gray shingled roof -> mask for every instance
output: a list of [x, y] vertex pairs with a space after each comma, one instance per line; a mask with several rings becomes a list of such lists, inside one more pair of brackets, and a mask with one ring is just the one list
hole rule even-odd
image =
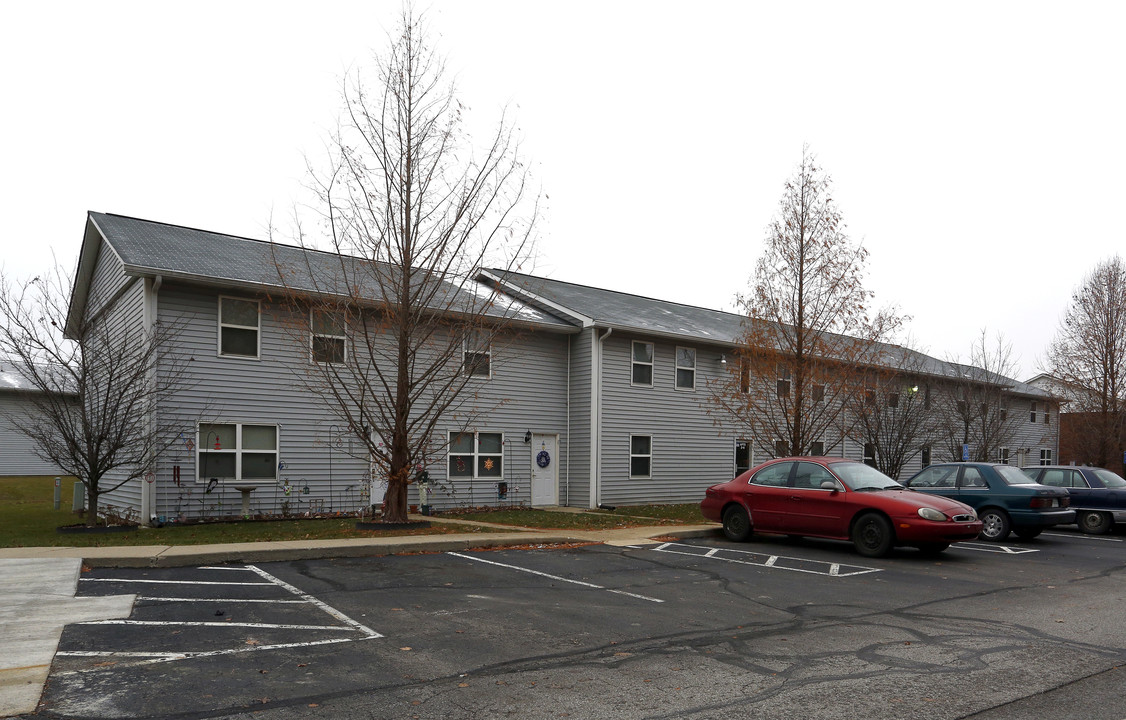
[[[488, 272], [488, 280], [506, 287], [531, 303], [566, 308], [578, 319], [595, 326], [642, 334], [660, 335], [676, 339], [711, 342], [723, 346], [733, 346], [742, 335], [744, 315], [713, 310], [523, 274], [494, 269]], [[961, 377], [959, 366], [898, 345], [883, 344], [879, 354], [885, 365], [917, 368], [928, 375], [942, 377]], [[1045, 397], [1049, 394], [1033, 386], [1008, 378], [1001, 381], [1018, 394]]]
[[[160, 276], [215, 285], [255, 289], [266, 291], [283, 289], [312, 294], [336, 294], [346, 276], [352, 278], [362, 286], [365, 280], [371, 285], [370, 274], [362, 268], [363, 259], [286, 245], [111, 214], [89, 212], [89, 220], [122, 260], [127, 274], [137, 276]], [[487, 313], [562, 330], [573, 329], [574, 325], [547, 312], [518, 303], [498, 303]], [[459, 290], [446, 282], [441, 307], [467, 307], [480, 302], [481, 294]], [[372, 284], [370, 295], [375, 298], [376, 292]], [[79, 271], [92, 272], [92, 266]]]
[[528, 275], [490, 269], [489, 274], [502, 282], [504, 286], [521, 294], [523, 298], [534, 303], [537, 298], [568, 309], [578, 317], [594, 325], [618, 330], [710, 341], [720, 345], [733, 345], [742, 333], [743, 315], [719, 311]]

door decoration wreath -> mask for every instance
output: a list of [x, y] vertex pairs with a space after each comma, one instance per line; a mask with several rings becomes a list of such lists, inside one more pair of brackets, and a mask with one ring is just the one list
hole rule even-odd
[[545, 468], [549, 465], [551, 460], [548, 452], [544, 449], [538, 453], [536, 457], [536, 462], [539, 468]]

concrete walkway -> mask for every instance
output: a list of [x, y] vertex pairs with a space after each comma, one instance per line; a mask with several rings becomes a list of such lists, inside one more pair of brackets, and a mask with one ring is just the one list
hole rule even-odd
[[[384, 537], [353, 539], [290, 541], [188, 546], [164, 546], [0, 548], [0, 719], [35, 711], [65, 624], [98, 620], [129, 617], [135, 596], [75, 597], [81, 567], [166, 567], [381, 555], [580, 542], [602, 543], [618, 546], [651, 543], [657, 538], [681, 538], [714, 535], [719, 525], [653, 526], [595, 531], [519, 529], [476, 522], [464, 524], [495, 527], [506, 532]], [[443, 519], [444, 524], [458, 521]]]

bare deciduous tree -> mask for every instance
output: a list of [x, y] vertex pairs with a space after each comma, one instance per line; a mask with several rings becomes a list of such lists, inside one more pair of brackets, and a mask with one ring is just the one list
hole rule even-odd
[[[407, 9], [386, 53], [377, 57], [374, 83], [357, 73], [344, 81], [345, 114], [330, 144], [332, 159], [327, 174], [311, 172], [317, 212], [326, 232], [329, 255], [306, 253], [304, 267], [278, 262], [279, 273], [297, 317], [296, 336], [311, 344], [312, 361], [302, 377], [369, 452], [377, 474], [388, 483], [382, 510], [385, 523], [407, 520], [407, 488], [421, 468], [427, 465], [451, 443], [439, 428], [459, 426], [471, 437], [473, 419], [499, 401], [482, 395], [480, 380], [491, 373], [503, 338], [511, 337], [513, 306], [474, 280], [480, 269], [515, 270], [530, 259], [539, 201], [522, 160], [512, 126], [503, 117], [485, 147], [475, 150], [464, 128], [464, 108], [445, 76], [443, 61], [431, 49], [423, 22]], [[294, 235], [303, 248], [318, 244], [297, 220]]]
[[752, 431], [769, 454], [806, 454], [818, 443], [826, 443], [821, 450], [829, 451], [839, 438], [844, 399], [853, 394], [880, 343], [898, 330], [903, 320], [888, 309], [871, 316], [872, 293], [863, 286], [868, 251], [850, 241], [840, 213], [831, 196], [831, 179], [818, 165], [806, 147], [795, 176], [786, 182], [779, 215], [769, 226], [764, 251], [757, 264], [750, 295], [738, 299], [747, 315], [736, 353], [738, 360], [725, 380], [712, 386], [712, 411], [732, 418]]
[[1117, 255], [1098, 264], [1076, 289], [1047, 353], [1047, 367], [1051, 375], [1067, 389], [1069, 417], [1074, 424], [1071, 435], [1076, 444], [1075, 449], [1085, 461], [1099, 466], [1119, 469], [1126, 423], [1126, 263]]
[[859, 443], [872, 446], [875, 467], [890, 477], [898, 478], [908, 462], [932, 442], [937, 426], [931, 407], [931, 393], [927, 357], [906, 347], [887, 346], [881, 355], [881, 362], [865, 371], [860, 391], [844, 399], [849, 418], [846, 425], [849, 436]]
[[172, 351], [175, 326], [156, 324], [148, 329], [114, 326], [109, 320], [110, 312], [72, 312], [68, 303], [74, 279], [57, 265], [48, 273], [20, 283], [0, 275], [0, 354], [10, 358], [35, 391], [29, 394], [33, 412], [14, 425], [31, 441], [35, 454], [83, 482], [87, 499], [87, 525], [95, 525], [100, 496], [152, 471], [154, 459], [178, 437], [173, 427], [162, 423], [156, 409], [185, 385], [185, 362]]
[[963, 364], [955, 358], [948, 362], [958, 375], [939, 384], [939, 401], [937, 408], [939, 415], [940, 433], [949, 460], [963, 460], [963, 445], [969, 445], [971, 461], [980, 462], [998, 461], [1001, 448], [1010, 446], [1016, 437], [1020, 416], [1009, 404], [1013, 387], [1011, 377], [1017, 370], [1010, 345], [1000, 333], [996, 335], [991, 346], [986, 330], [983, 330], [972, 346], [968, 364]]

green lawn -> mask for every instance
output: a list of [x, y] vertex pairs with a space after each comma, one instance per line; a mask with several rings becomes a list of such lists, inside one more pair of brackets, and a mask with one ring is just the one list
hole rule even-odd
[[448, 517], [477, 522], [485, 522], [535, 528], [576, 529], [606, 529], [661, 525], [695, 524], [707, 522], [702, 515], [698, 504], [681, 505], [652, 505], [629, 507], [619, 507], [612, 511], [600, 510], [578, 513], [548, 511], [528, 508], [464, 513], [444, 512], [439, 517]]
[[441, 524], [443, 518], [532, 528], [555, 529], [605, 529], [651, 525], [669, 525], [704, 522], [697, 505], [657, 505], [617, 508], [613, 513], [602, 510], [578, 513], [553, 512], [527, 509], [464, 513], [445, 512], [432, 518], [434, 524], [429, 528], [402, 530], [356, 530], [356, 518], [301, 519], [174, 525], [157, 528], [139, 528], [131, 532], [91, 535], [58, 533], [58, 527], [83, 523], [83, 518], [70, 511], [74, 479], [63, 479], [61, 509], [53, 510], [53, 478], [45, 477], [0, 479], [0, 547], [162, 545], [189, 545], [284, 540], [350, 538], [396, 535], [444, 534], [466, 532], [498, 532], [496, 528], [459, 524]]

